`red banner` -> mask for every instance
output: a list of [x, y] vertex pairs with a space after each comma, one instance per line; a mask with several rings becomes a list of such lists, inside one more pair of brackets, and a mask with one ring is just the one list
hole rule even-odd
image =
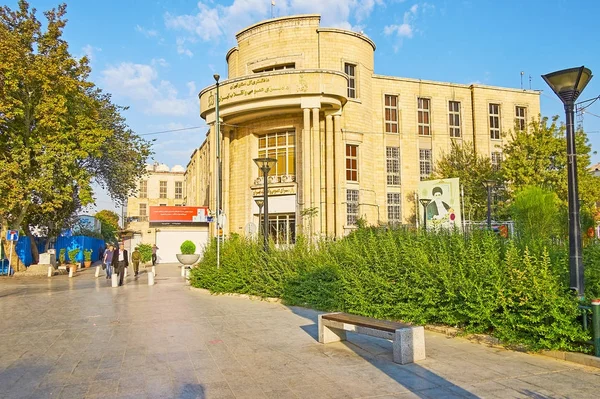
[[206, 223], [208, 223], [208, 207], [178, 206], [150, 206], [150, 210], [149, 219], [150, 225], [196, 225]]

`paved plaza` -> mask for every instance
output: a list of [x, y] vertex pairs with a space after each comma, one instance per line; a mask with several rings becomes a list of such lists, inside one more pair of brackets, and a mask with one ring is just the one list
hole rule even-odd
[[136, 281], [130, 275], [124, 287], [112, 288], [104, 276], [94, 278], [94, 269], [83, 270], [70, 280], [67, 276], [43, 277], [0, 277], [0, 398], [319, 398], [597, 398], [600, 394], [600, 370], [541, 356], [508, 351], [426, 331], [427, 360], [404, 366], [392, 363], [392, 342], [348, 333], [348, 341], [324, 345], [317, 343], [317, 311], [228, 296], [214, 296], [185, 286], [176, 265], [159, 265], [155, 286], [148, 286], [145, 273]]

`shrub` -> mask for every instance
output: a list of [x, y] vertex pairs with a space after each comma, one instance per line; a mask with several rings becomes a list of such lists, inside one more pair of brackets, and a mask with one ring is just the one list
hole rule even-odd
[[59, 252], [59, 264], [65, 264], [66, 260], [66, 248], [61, 248]]
[[83, 252], [84, 256], [84, 260], [87, 261], [91, 261], [91, 258], [93, 251], [92, 249], [85, 249]]
[[76, 258], [80, 251], [80, 249], [79, 248], [75, 248], [68, 251], [68, 253], [69, 261], [72, 263], [76, 262]]
[[188, 255], [195, 254], [196, 249], [196, 245], [191, 241], [190, 240], [186, 240], [181, 244], [180, 248], [181, 254]]
[[152, 245], [150, 244], [142, 243], [137, 245], [138, 251], [139, 251], [141, 256], [140, 261], [143, 263], [149, 262], [152, 258]]
[[[293, 247], [264, 252], [260, 242], [238, 237], [223, 242], [220, 268], [216, 269], [216, 241], [210, 243], [197, 267], [191, 271], [191, 285], [219, 293], [230, 292], [282, 298], [287, 305], [299, 305], [327, 311], [342, 311], [372, 317], [418, 323], [442, 324], [460, 327], [466, 332], [491, 334], [509, 345], [519, 345], [532, 349], [578, 350], [589, 337], [582, 329], [578, 320], [578, 301], [568, 289], [568, 256], [566, 247], [562, 245], [547, 247], [538, 241], [530, 243], [505, 240], [491, 232], [477, 231], [469, 235], [449, 233], [361, 228], [337, 242], [324, 240], [314, 245], [309, 244], [300, 236]], [[586, 271], [587, 292], [600, 294], [600, 245], [585, 250], [596, 259]]]

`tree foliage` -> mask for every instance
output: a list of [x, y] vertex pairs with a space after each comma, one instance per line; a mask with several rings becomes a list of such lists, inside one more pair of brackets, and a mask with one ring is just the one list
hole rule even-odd
[[102, 210], [93, 215], [101, 222], [101, 234], [103, 239], [107, 242], [114, 242], [117, 237], [117, 233], [119, 230], [119, 216], [116, 212], [109, 210]]
[[135, 187], [135, 182], [144, 170], [144, 163], [151, 154], [150, 144], [129, 130], [120, 112], [125, 108], [112, 104], [110, 97], [89, 81], [90, 68], [86, 57], [75, 59], [69, 52], [68, 43], [61, 37], [65, 26], [66, 4], [44, 13], [46, 20], [44, 24], [37, 19], [35, 10], [25, 0], [20, 0], [16, 11], [4, 6], [0, 8], [0, 122], [0, 190], [0, 217], [3, 221], [3, 227], [20, 227], [23, 223], [47, 225], [53, 231], [61, 230], [76, 211], [94, 201], [93, 181], [105, 188], [117, 203], [123, 202]]
[[510, 212], [518, 230], [522, 238], [527, 241], [538, 238], [545, 239], [555, 237], [561, 233], [561, 222], [565, 220], [560, 213], [560, 202], [556, 193], [536, 186], [526, 186], [515, 193], [513, 202], [510, 207]]
[[484, 183], [488, 180], [498, 180], [498, 173], [493, 169], [490, 158], [477, 153], [471, 143], [459, 144], [453, 141], [450, 152], [442, 155], [435, 166], [433, 176], [438, 179], [449, 178], [459, 178], [460, 183], [464, 191], [464, 201], [465, 213], [464, 217], [470, 220], [479, 220], [485, 217], [487, 210], [487, 192]]

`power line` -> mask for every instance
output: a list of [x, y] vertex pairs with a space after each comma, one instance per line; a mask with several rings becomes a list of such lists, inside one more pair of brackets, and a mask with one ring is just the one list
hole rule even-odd
[[208, 127], [207, 125], [203, 125], [201, 126], [190, 127], [184, 128], [176, 129], [161, 131], [154, 132], [141, 134], [137, 134], [140, 136], [144, 136], [162, 134], [176, 132], [190, 130], [198, 129], [201, 128]]

